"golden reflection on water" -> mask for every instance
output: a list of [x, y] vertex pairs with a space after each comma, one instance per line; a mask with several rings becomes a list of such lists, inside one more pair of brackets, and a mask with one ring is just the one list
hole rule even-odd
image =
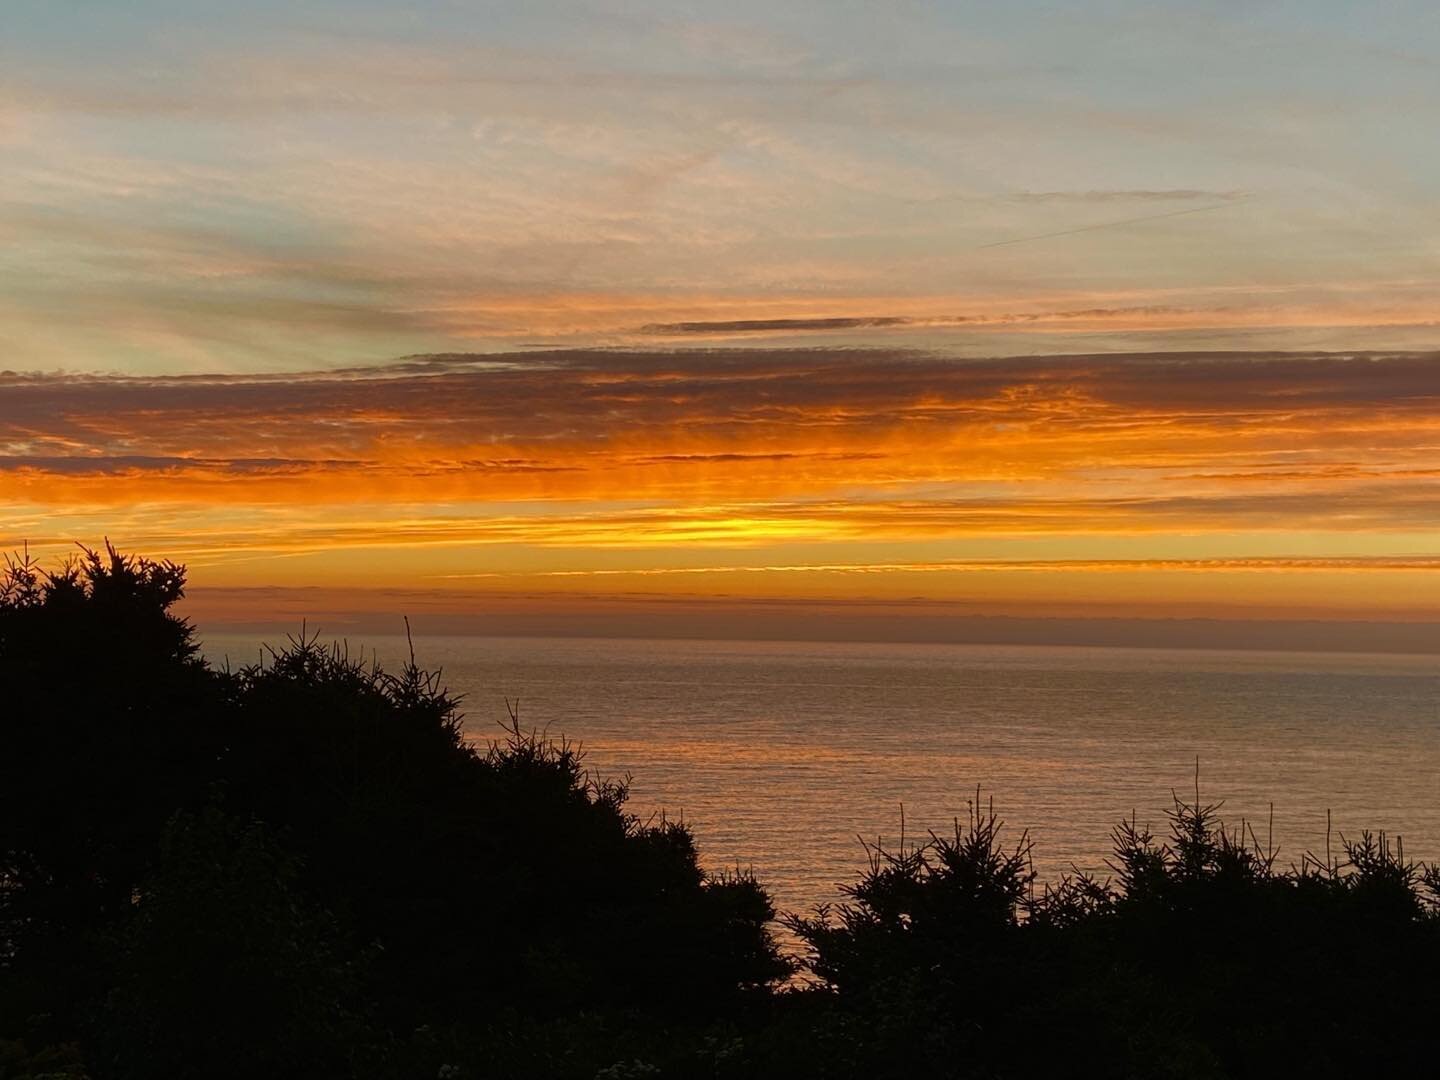
[[[692, 825], [708, 868], [752, 866], [785, 910], [837, 899], [836, 884], [853, 880], [865, 861], [859, 838], [897, 841], [902, 804], [910, 838], [964, 821], [977, 787], [994, 800], [1014, 839], [1027, 827], [1035, 841], [1035, 869], [1047, 879], [1076, 867], [1104, 874], [1110, 827], [1131, 812], [1161, 829], [1172, 790], [1191, 791], [1197, 755], [1206, 801], [1224, 800], [1227, 820], [1249, 819], [1264, 836], [1272, 805], [1282, 863], [1324, 846], [1327, 808], [1339, 833], [1371, 828], [1403, 835], [1407, 856], [1440, 857], [1440, 664], [1434, 657], [1037, 647], [832, 644], [574, 639], [420, 638], [415, 647], [423, 664], [443, 667], [447, 684], [465, 697], [468, 733], [477, 740], [499, 736], [505, 698], [519, 699], [522, 722], [583, 744], [590, 767], [608, 777], [632, 775], [631, 809], [643, 818], [661, 812]], [[254, 657], [256, 640], [214, 637], [206, 643], [210, 656]], [[388, 663], [405, 656], [403, 638], [366, 641]]]

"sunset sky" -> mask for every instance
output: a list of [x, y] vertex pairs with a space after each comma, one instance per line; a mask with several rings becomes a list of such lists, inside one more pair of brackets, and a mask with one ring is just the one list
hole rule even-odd
[[274, 611], [353, 620], [357, 612], [571, 616], [669, 605], [702, 629], [705, 610], [840, 610], [1001, 615], [1440, 621], [1440, 7], [1418, 3], [840, 3], [117, 3], [8, 0], [0, 24], [0, 543], [51, 558], [107, 535], [123, 548], [187, 562], [201, 624]]

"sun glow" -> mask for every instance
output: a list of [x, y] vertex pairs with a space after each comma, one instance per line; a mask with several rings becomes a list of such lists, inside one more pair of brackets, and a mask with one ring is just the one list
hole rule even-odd
[[417, 587], [486, 592], [629, 591], [689, 596], [926, 597], [1004, 605], [1118, 603], [1137, 610], [1185, 611], [1216, 604], [1240, 610], [1422, 611], [1434, 602], [1433, 523], [1440, 473], [1433, 463], [1440, 436], [1433, 355], [1144, 354], [979, 360], [912, 351], [794, 349], [419, 357], [378, 368], [267, 377], [5, 376], [0, 435], [9, 452], [0, 480], [8, 543], [43, 550], [106, 532], [123, 544], [190, 562], [199, 583]]

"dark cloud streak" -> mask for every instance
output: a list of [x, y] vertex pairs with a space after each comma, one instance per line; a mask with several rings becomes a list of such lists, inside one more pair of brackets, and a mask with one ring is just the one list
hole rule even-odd
[[1088, 308], [1034, 312], [1006, 312], [983, 314], [944, 316], [903, 316], [881, 315], [850, 317], [812, 317], [735, 320], [707, 320], [648, 324], [639, 328], [638, 333], [657, 335], [719, 334], [820, 332], [865, 329], [966, 326], [1010, 325], [1081, 320], [1106, 320], [1129, 317], [1186, 314], [1190, 309], [1165, 306], [1139, 306], [1112, 308]]

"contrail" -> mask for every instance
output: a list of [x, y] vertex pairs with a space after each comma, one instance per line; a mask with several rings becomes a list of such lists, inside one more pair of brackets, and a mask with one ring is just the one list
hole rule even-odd
[[1061, 231], [1003, 240], [978, 245], [976, 250], [999, 247], [1047, 239], [1064, 237], [1086, 232], [1129, 225], [1189, 214], [1208, 212], [1233, 206], [1236, 202], [1228, 202], [1209, 206], [1183, 209], [1090, 225]]

